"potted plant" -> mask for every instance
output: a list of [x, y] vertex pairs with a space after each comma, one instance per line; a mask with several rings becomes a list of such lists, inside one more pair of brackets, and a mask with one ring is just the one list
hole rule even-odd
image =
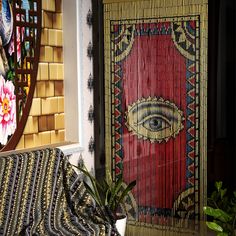
[[[127, 186], [124, 182], [122, 173], [114, 182], [112, 179], [110, 172], [106, 170], [106, 177], [99, 180], [94, 177], [88, 170], [84, 165], [75, 168], [77, 168], [80, 171], [87, 177], [89, 181], [83, 180], [85, 187], [90, 195], [92, 196], [96, 203], [96, 207], [102, 218], [107, 221], [112, 225], [116, 224], [117, 229], [120, 234], [124, 236], [125, 228], [119, 230], [120, 225], [120, 221], [123, 221], [126, 227], [126, 221], [127, 217], [125, 211], [125, 214], [121, 214], [121, 209], [125, 209], [124, 205], [125, 199], [129, 193], [134, 187], [136, 184], [136, 180], [132, 181]], [[125, 217], [125, 219], [122, 219], [122, 216]]]
[[222, 182], [220, 181], [221, 182], [216, 182], [215, 185], [216, 190], [212, 193], [210, 198], [208, 200], [208, 205], [203, 208], [205, 214], [209, 216], [213, 220], [209, 221], [205, 221], [208, 228], [214, 231], [215, 231], [217, 236], [236, 236], [236, 192], [235, 190], [232, 194], [228, 194], [226, 188], [222, 189]]

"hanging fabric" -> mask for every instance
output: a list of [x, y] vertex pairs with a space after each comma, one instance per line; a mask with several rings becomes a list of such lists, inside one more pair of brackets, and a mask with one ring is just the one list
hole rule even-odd
[[112, 170], [114, 179], [123, 172], [125, 181], [129, 182], [136, 178], [137, 184], [130, 197], [129, 202], [131, 206], [129, 217], [136, 225], [142, 224], [162, 229], [175, 229], [181, 227], [195, 231], [199, 231], [199, 222], [202, 218], [202, 208], [206, 198], [206, 180], [205, 176], [206, 160], [206, 129], [207, 39], [207, 0], [189, 1], [120, 1], [104, 0], [104, 41], [105, 65], [106, 153], [106, 160], [108, 167]]

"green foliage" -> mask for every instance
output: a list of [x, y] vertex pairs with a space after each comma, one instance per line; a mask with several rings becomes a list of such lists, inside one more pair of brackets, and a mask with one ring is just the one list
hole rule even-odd
[[84, 184], [89, 194], [92, 196], [96, 203], [96, 205], [99, 209], [99, 211], [104, 220], [106, 220], [110, 222], [116, 219], [117, 217], [117, 213], [118, 209], [120, 209], [122, 204], [124, 204], [125, 198], [134, 187], [136, 184], [136, 180], [135, 180], [128, 184], [128, 186], [124, 187], [123, 176], [124, 175], [120, 175], [116, 181], [114, 182], [109, 171], [106, 172], [106, 178], [102, 179], [103, 180], [98, 180], [91, 174], [89, 172], [85, 166], [83, 164], [83, 167], [79, 167], [75, 166], [78, 170], [82, 172], [89, 180], [91, 184], [87, 183], [89, 182], [84, 181]]
[[209, 199], [208, 197], [208, 205], [203, 208], [205, 214], [209, 216], [209, 218], [213, 221], [207, 221], [206, 224], [208, 228], [216, 232], [218, 236], [236, 236], [235, 232], [236, 226], [236, 191], [231, 194], [227, 194], [227, 188], [223, 189], [223, 183], [220, 181], [215, 183], [215, 187], [216, 189], [211, 195]]
[[6, 79], [13, 82], [14, 84], [15, 76], [14, 61], [14, 60], [13, 56], [12, 56], [8, 58], [9, 69], [6, 76]]
[[223, 228], [221, 226], [214, 222], [208, 222], [207, 220], [206, 224], [209, 228], [217, 232], [223, 232]]

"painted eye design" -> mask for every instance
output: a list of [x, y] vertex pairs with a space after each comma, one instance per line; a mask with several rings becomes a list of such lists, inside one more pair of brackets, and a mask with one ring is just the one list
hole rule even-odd
[[141, 121], [136, 125], [143, 125], [146, 129], [151, 131], [154, 132], [160, 131], [166, 128], [171, 126], [170, 122], [165, 118], [160, 116], [154, 115], [150, 115], [152, 116], [148, 116]]
[[161, 143], [163, 141], [168, 141], [171, 137], [175, 138], [184, 127], [182, 123], [184, 120], [183, 112], [180, 110], [178, 108], [175, 104], [161, 98], [155, 98], [149, 97], [147, 98], [143, 98], [139, 100], [130, 106], [128, 106], [128, 110], [126, 114], [126, 125], [129, 131], [141, 138], [145, 140], [150, 140], [153, 144], [153, 142], [157, 142]]

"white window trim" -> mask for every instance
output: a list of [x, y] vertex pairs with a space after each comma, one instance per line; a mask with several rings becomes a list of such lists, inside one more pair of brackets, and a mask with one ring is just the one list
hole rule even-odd
[[88, 114], [89, 104], [93, 104], [93, 94], [88, 92], [86, 85], [87, 80], [92, 69], [92, 61], [88, 59], [86, 51], [89, 41], [92, 41], [92, 32], [86, 24], [86, 15], [91, 5], [91, 1], [87, 0], [63, 0], [63, 37], [64, 43], [63, 47], [64, 57], [64, 80], [65, 124], [65, 141], [74, 142], [78, 143], [83, 151], [83, 157], [85, 162], [88, 167], [94, 168], [94, 155], [88, 152], [88, 143], [91, 136], [93, 136], [93, 124], [91, 125], [88, 120]]

